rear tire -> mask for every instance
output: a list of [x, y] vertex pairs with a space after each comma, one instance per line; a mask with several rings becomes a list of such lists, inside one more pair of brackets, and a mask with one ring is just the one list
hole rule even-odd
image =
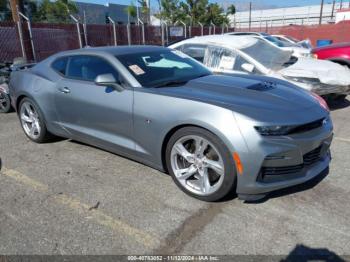
[[187, 194], [202, 201], [212, 202], [220, 200], [229, 194], [235, 186], [236, 182], [236, 171], [234, 162], [230, 152], [222, 141], [215, 135], [204, 129], [196, 127], [185, 127], [175, 132], [168, 142], [166, 150], [166, 161], [167, 169], [178, 187]]
[[18, 113], [21, 125], [24, 132], [28, 138], [34, 142], [39, 143], [43, 143], [49, 141], [53, 136], [48, 132], [44, 118], [42, 113], [40, 109], [37, 105], [32, 99], [28, 98], [24, 98], [20, 103]]
[[1, 91], [0, 92], [0, 113], [9, 113], [11, 110], [11, 103], [10, 96], [8, 94]]

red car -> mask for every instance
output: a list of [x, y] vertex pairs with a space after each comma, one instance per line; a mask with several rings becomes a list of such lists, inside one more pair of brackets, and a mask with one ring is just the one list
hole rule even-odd
[[329, 60], [350, 67], [350, 43], [341, 43], [339, 44], [335, 44], [317, 48], [313, 49], [312, 52], [313, 54], [317, 55], [318, 59]]
[[[318, 59], [327, 60], [346, 66], [350, 67], [350, 43], [338, 43], [340, 44], [335, 44], [321, 47], [313, 49], [311, 53], [316, 55]], [[337, 98], [339, 99], [343, 99], [347, 96], [345, 95], [342, 96]]]

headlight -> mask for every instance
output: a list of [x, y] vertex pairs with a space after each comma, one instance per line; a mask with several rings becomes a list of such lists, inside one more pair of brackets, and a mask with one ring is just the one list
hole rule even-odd
[[313, 97], [314, 98], [315, 98], [322, 108], [323, 108], [327, 111], [329, 112], [330, 110], [327, 103], [322, 97], [317, 94], [313, 92], [311, 92], [311, 94]]
[[266, 136], [280, 136], [287, 135], [296, 127], [294, 126], [256, 126], [255, 128], [261, 135]]
[[301, 83], [308, 84], [312, 85], [321, 84], [320, 80], [317, 78], [313, 78], [297, 77], [293, 77], [285, 76], [286, 79], [297, 82]]

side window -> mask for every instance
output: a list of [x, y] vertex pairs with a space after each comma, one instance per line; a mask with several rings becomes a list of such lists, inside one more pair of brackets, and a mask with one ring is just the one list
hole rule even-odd
[[66, 73], [66, 70], [68, 59], [67, 57], [62, 57], [64, 58], [60, 58], [56, 60], [52, 63], [52, 68], [57, 72], [63, 75], [67, 74]]
[[93, 56], [73, 56], [69, 58], [69, 63], [67, 71], [67, 77], [88, 81], [94, 81], [97, 76], [103, 74], [113, 74], [116, 80], [119, 80], [119, 76], [117, 72], [112, 65], [111, 66], [108, 62], [101, 58]]
[[223, 47], [217, 46], [209, 46], [207, 49], [205, 57], [204, 63], [207, 67], [220, 70], [233, 70], [236, 60], [237, 56], [236, 52], [232, 51], [229, 49]]
[[191, 45], [187, 44], [183, 46], [181, 51], [191, 57], [202, 63], [203, 63], [204, 59], [205, 53], [207, 46], [203, 45]]

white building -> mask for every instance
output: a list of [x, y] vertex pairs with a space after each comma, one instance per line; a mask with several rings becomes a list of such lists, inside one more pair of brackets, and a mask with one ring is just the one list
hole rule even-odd
[[[293, 24], [304, 25], [310, 25], [319, 23], [321, 5], [312, 5], [310, 6], [294, 7], [273, 9], [257, 10], [253, 10], [251, 14], [251, 27], [253, 28], [269, 26], [280, 26]], [[333, 4], [325, 4], [323, 10], [323, 16], [322, 23], [334, 23], [336, 20], [337, 12], [340, 8], [340, 3], [336, 3], [334, 7], [334, 11], [332, 16]], [[249, 11], [242, 12], [237, 12], [235, 16], [230, 16], [231, 25], [232, 27], [235, 23], [237, 28], [245, 28], [249, 27]], [[347, 8], [350, 4], [349, 2], [343, 1], [342, 8]]]

